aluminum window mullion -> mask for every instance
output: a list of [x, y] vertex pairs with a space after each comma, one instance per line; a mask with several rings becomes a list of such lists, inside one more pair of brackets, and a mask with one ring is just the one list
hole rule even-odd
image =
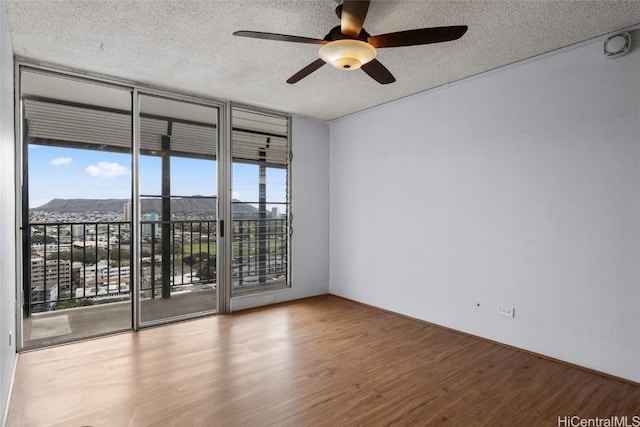
[[132, 94], [132, 151], [131, 155], [132, 159], [132, 195], [130, 233], [130, 264], [131, 268], [129, 288], [132, 301], [132, 325], [134, 330], [139, 330], [141, 321], [140, 312], [140, 291], [142, 274], [141, 273], [141, 260], [140, 256], [141, 234], [140, 225], [141, 215], [140, 208], [141, 204], [140, 200], [139, 177], [139, 156], [141, 135], [140, 134], [140, 94], [138, 90], [134, 88]]
[[[234, 126], [242, 126], [250, 131], [242, 132], [233, 129], [231, 144], [232, 164], [250, 164], [269, 169], [284, 169], [286, 173], [285, 182], [279, 186], [280, 190], [284, 187], [286, 200], [270, 201], [268, 188], [266, 200], [263, 196], [258, 200], [231, 203], [233, 206], [254, 205], [280, 206], [286, 208], [286, 218], [268, 218], [262, 213], [262, 219], [248, 219], [240, 217], [232, 221], [241, 228], [232, 236], [239, 253], [233, 265], [234, 284], [232, 297], [291, 287], [291, 275], [288, 268], [290, 255], [289, 233], [291, 216], [290, 207], [291, 153], [290, 149], [291, 131], [291, 118], [285, 115], [248, 107], [234, 106], [231, 111]], [[264, 177], [260, 174], [260, 178], [254, 184], [264, 185]], [[268, 128], [268, 132], [263, 131]]]
[[232, 160], [230, 147], [231, 135], [231, 103], [227, 103], [218, 110], [220, 127], [219, 126], [218, 160], [218, 196], [216, 238], [217, 287], [218, 291], [218, 312], [223, 313], [230, 312], [230, 306], [232, 274], [232, 227], [231, 204], [232, 197], [231, 190], [231, 164]]

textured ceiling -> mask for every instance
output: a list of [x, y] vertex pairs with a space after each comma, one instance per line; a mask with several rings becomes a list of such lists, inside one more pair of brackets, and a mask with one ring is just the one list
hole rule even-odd
[[287, 84], [286, 79], [317, 58], [317, 45], [258, 40], [232, 36], [236, 30], [263, 31], [321, 38], [339, 22], [334, 12], [335, 0], [307, 0], [285, 1], [263, 0], [209, 1], [26, 1], [5, 1], [14, 51], [19, 56], [65, 67], [216, 98], [327, 120], [342, 116], [543, 53], [640, 23], [640, 1], [555, 1], [539, 0], [517, 1], [372, 1], [365, 23], [366, 30], [372, 35], [431, 26], [466, 25], [470, 28], [460, 40], [446, 43], [378, 50], [378, 58], [395, 76], [398, 81], [389, 85], [379, 85], [360, 70], [345, 72], [326, 66], [294, 85]]

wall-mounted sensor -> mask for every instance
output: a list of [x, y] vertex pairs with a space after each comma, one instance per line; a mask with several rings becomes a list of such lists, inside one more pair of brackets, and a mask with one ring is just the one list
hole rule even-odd
[[631, 48], [631, 35], [627, 32], [622, 33], [611, 36], [605, 40], [603, 46], [603, 50], [605, 57], [610, 58], [616, 58], [625, 55], [630, 52]]

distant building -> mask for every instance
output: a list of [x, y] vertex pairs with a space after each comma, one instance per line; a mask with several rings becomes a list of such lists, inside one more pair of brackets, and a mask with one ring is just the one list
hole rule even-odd
[[142, 215], [142, 219], [143, 223], [141, 227], [142, 237], [151, 237], [154, 229], [156, 237], [160, 236], [161, 231], [160, 230], [160, 225], [156, 224], [144, 223], [145, 222], [158, 222], [158, 213], [151, 213], [149, 214]]
[[47, 254], [61, 252], [69, 252], [71, 249], [71, 245], [67, 243], [63, 244], [50, 243], [46, 245], [42, 244], [31, 244], [32, 252], [44, 256], [45, 250]]
[[34, 312], [50, 310], [54, 305], [58, 298], [59, 289], [70, 289], [71, 281], [71, 262], [62, 260], [46, 260], [41, 257], [35, 257], [31, 259], [31, 301]]
[[74, 224], [76, 225], [72, 225], [72, 237], [75, 239], [79, 239], [84, 237], [85, 233], [85, 225], [81, 224]]
[[100, 299], [108, 297], [120, 298], [128, 293], [130, 289], [129, 278], [123, 279], [115, 279], [104, 278], [100, 279], [95, 279], [90, 281], [83, 287], [79, 287], [75, 289], [75, 298], [99, 297], [91, 299]]
[[[94, 235], [91, 239], [76, 241], [73, 242], [74, 249], [92, 248], [105, 249], [119, 245], [119, 240], [117, 236], [112, 236], [108, 238], [104, 235], [100, 235], [96, 236]], [[63, 249], [60, 250], [63, 251]]]
[[130, 222], [132, 219], [132, 206], [131, 202], [128, 202], [124, 204], [123, 209], [123, 213], [124, 221], [126, 222]]
[[31, 259], [31, 288], [42, 287], [52, 288], [55, 285], [59, 285], [62, 289], [71, 285], [71, 262], [69, 261], [53, 259], [44, 261], [46, 260], [41, 257], [35, 257]]
[[44, 286], [40, 286], [32, 287], [31, 292], [31, 303], [33, 312], [39, 312], [48, 311], [54, 307], [58, 298], [58, 288], [57, 284], [50, 287], [44, 288]]
[[130, 276], [130, 266], [111, 267], [106, 260], [101, 260], [95, 265], [90, 265], [82, 266], [79, 271], [80, 279], [83, 283], [89, 284], [92, 280], [95, 285], [95, 280], [110, 279], [128, 280]]

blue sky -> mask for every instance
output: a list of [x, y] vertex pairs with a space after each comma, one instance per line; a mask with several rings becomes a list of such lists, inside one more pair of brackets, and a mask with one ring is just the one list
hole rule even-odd
[[[112, 152], [29, 145], [29, 196], [31, 208], [40, 206], [55, 198], [69, 199], [74, 198], [92, 198], [97, 199], [120, 198], [131, 198], [131, 155]], [[216, 161], [173, 157], [171, 161], [171, 195], [184, 196], [200, 195], [212, 196], [217, 194]], [[258, 166], [235, 163], [232, 169], [233, 197], [241, 201], [254, 202], [258, 200]], [[159, 195], [161, 187], [161, 165], [160, 158], [141, 155], [139, 164], [140, 172], [140, 195]], [[267, 172], [267, 201], [272, 202], [286, 202], [286, 174], [284, 170], [269, 168]]]

